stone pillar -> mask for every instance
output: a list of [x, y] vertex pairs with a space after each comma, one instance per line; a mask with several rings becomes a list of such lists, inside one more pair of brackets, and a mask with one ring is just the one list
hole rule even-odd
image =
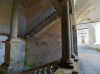
[[76, 25], [71, 26], [73, 27], [73, 49], [76, 56], [78, 56], [78, 52], [77, 45], [77, 34]]
[[78, 54], [77, 41], [77, 32], [76, 25], [72, 25], [73, 31], [73, 52], [75, 53], [75, 57], [74, 61], [76, 61], [77, 63], [78, 59]]
[[12, 11], [11, 25], [11, 29], [10, 32], [11, 30], [10, 34], [11, 32], [9, 39], [6, 41], [4, 41], [5, 45], [5, 59], [4, 63], [0, 66], [0, 74], [21, 74], [19, 73], [23, 70], [24, 64], [25, 50], [25, 41], [21, 39], [17, 38], [18, 30], [18, 14], [19, 0], [13, 0]]
[[10, 28], [11, 39], [17, 38], [18, 30], [18, 22], [19, 10], [19, 0], [13, 0], [12, 10], [11, 23], [11, 30]]
[[71, 39], [71, 57], [74, 58], [75, 58], [75, 56], [73, 46], [73, 30], [72, 26], [74, 21], [73, 18], [73, 14], [70, 14], [70, 26], [71, 30], [70, 28], [71, 37], [70, 35]]
[[73, 63], [71, 57], [71, 39], [70, 34], [71, 36], [70, 31], [70, 22], [69, 9], [69, 1], [67, 0], [62, 0], [61, 5], [61, 24], [62, 38], [62, 57], [59, 64], [60, 67], [65, 67], [66, 68], [73, 69]]
[[78, 56], [77, 43], [77, 32], [75, 22], [74, 14], [71, 14], [71, 25], [72, 37], [71, 35], [72, 41], [72, 57], [76, 63], [78, 61], [78, 57], [76, 56]]
[[71, 57], [74, 58], [75, 58], [75, 55], [73, 49], [73, 32], [72, 25], [76, 23], [74, 23], [75, 21], [74, 17], [73, 19], [74, 13], [74, 1], [72, 0], [70, 0], [70, 29], [71, 37], [70, 35], [71, 39]]

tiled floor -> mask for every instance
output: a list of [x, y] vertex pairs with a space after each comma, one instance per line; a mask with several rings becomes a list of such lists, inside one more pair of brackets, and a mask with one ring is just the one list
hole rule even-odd
[[100, 52], [93, 50], [89, 50], [91, 49], [87, 48], [85, 44], [83, 44], [78, 47], [79, 55], [79, 60], [78, 65], [79, 63], [80, 74], [100, 74]]

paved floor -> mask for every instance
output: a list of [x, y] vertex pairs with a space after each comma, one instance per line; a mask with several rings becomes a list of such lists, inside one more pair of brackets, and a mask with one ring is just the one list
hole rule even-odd
[[90, 49], [86, 47], [87, 46], [83, 44], [78, 47], [79, 55], [79, 60], [78, 65], [79, 63], [80, 74], [100, 74], [100, 52], [94, 50], [90, 50]]

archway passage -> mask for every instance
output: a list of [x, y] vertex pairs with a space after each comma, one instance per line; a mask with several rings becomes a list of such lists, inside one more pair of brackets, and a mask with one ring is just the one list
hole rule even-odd
[[78, 42], [77, 40], [78, 44], [84, 43], [88, 43], [89, 39], [88, 41], [88, 28], [82, 28], [78, 29], [78, 30], [77, 34], [78, 32], [77, 36], [78, 34], [77, 38], [78, 36]]
[[[80, 0], [75, 0], [77, 1], [76, 3], [77, 8], [76, 11], [76, 21], [77, 27], [78, 33], [79, 31], [78, 29], [87, 28], [88, 28], [88, 41], [85, 40], [86, 36], [85, 38], [84, 35], [82, 39], [81, 36], [78, 35], [79, 42], [78, 43], [78, 51], [79, 63], [78, 61], [79, 69], [81, 74], [100, 74], [100, 62], [99, 64], [100, 60], [100, 22], [99, 24], [100, 20], [100, 7], [99, 9], [100, 5], [100, 0], [88, 0], [89, 1], [85, 2], [87, 0], [82, 0], [83, 1], [84, 1], [82, 4], [81, 0]], [[80, 4], [80, 6], [77, 5], [78, 4]]]
[[100, 58], [99, 60], [100, 56], [100, 46], [99, 48], [100, 44], [100, 39], [99, 41], [100, 37], [99, 33], [100, 31], [100, 23], [98, 22], [96, 22], [94, 23], [81, 24], [78, 26], [77, 33], [77, 40], [78, 44], [77, 42], [78, 46], [78, 52], [79, 56], [78, 54], [79, 60], [78, 64], [79, 66], [79, 72], [85, 74], [100, 74], [100, 65], [99, 67], [100, 63]]

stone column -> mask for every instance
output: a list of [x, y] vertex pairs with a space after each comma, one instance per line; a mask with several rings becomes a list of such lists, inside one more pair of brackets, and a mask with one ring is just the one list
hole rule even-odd
[[78, 52], [77, 45], [77, 34], [76, 25], [71, 26], [73, 27], [73, 49], [76, 56], [78, 56]]
[[77, 43], [77, 32], [75, 22], [74, 14], [71, 14], [71, 25], [72, 37], [71, 35], [72, 41], [72, 57], [76, 63], [78, 61], [78, 57], [76, 56], [78, 56]]
[[62, 38], [62, 57], [59, 64], [60, 67], [65, 67], [66, 68], [73, 69], [73, 63], [71, 57], [71, 39], [70, 34], [71, 36], [70, 31], [70, 22], [69, 9], [69, 1], [67, 0], [62, 0], [61, 5], [61, 24]]
[[18, 30], [18, 22], [19, 10], [19, 0], [13, 0], [12, 10], [11, 23], [11, 30], [10, 28], [11, 39], [13, 39], [17, 38]]
[[74, 24], [75, 26], [75, 21], [74, 8], [74, 1], [72, 0], [70, 0], [72, 8], [72, 13], [70, 14], [71, 22], [71, 31], [72, 35], [71, 33], [72, 37], [71, 35], [72, 39], [72, 42], [71, 40], [72, 44], [72, 58], [74, 58], [74, 61], [77, 61], [78, 58], [77, 57], [78, 54], [77, 49], [77, 33], [76, 26], [73, 27]]
[[75, 56], [73, 46], [73, 31], [72, 26], [74, 21], [72, 16], [74, 15], [72, 14], [70, 14], [70, 26], [71, 30], [70, 28], [71, 37], [70, 35], [71, 39], [71, 57], [74, 58], [75, 58]]
[[70, 35], [71, 39], [71, 57], [74, 58], [75, 58], [75, 55], [73, 51], [73, 34], [72, 25], [76, 23], [74, 23], [75, 21], [73, 17], [74, 15], [74, 1], [72, 0], [70, 0], [70, 29], [71, 37]]
[[25, 49], [25, 41], [21, 39], [17, 38], [18, 30], [18, 20], [19, 10], [18, 12], [19, 4], [19, 0], [13, 0], [12, 8], [12, 12], [11, 23], [10, 36], [8, 40], [3, 42], [5, 43], [5, 59], [4, 63], [0, 66], [0, 74], [21, 74], [19, 73], [23, 70], [24, 64]]

